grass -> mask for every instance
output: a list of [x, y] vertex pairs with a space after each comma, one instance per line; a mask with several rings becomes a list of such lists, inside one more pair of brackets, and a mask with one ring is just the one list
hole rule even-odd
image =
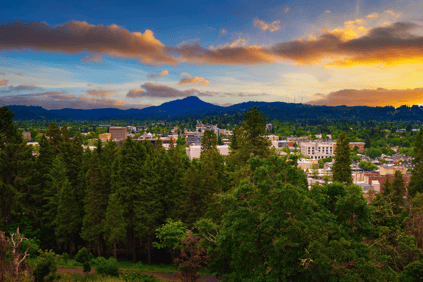
[[[116, 277], [104, 276], [93, 273], [84, 275], [72, 273], [63, 273], [65, 274], [60, 274], [60, 278], [54, 281], [63, 282], [88, 282], [92, 281], [101, 282], [124, 282], [123, 276]], [[159, 278], [156, 277], [156, 282], [169, 282], [170, 280]], [[172, 280], [175, 281], [181, 281], [179, 280]], [[138, 281], [142, 282], [143, 281], [137, 280]]]
[[[150, 265], [146, 263], [129, 261], [124, 260], [122, 261], [118, 261], [118, 266], [120, 270], [134, 270], [147, 271], [163, 273], [173, 273], [177, 272], [177, 269], [175, 265], [171, 264], [150, 264]], [[57, 267], [60, 268], [68, 268], [77, 269], [82, 268], [81, 264], [76, 262], [74, 259], [69, 259], [67, 263], [67, 264], [60, 262]], [[95, 266], [91, 267], [95, 268]]]

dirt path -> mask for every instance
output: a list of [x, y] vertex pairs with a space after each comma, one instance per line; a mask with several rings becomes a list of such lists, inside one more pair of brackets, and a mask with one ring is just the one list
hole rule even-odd
[[[147, 272], [142, 272], [144, 273], [153, 275], [159, 278], [170, 280], [176, 280], [176, 278], [174, 274], [170, 273], [160, 273], [156, 272], [146, 271]], [[76, 273], [83, 274], [83, 270], [81, 269], [80, 269], [59, 268], [58, 268], [57, 272], [60, 273]], [[208, 276], [205, 275], [201, 276], [200, 281], [205, 282], [217, 282], [220, 280], [212, 276]], [[93, 268], [90, 273], [94, 273], [95, 271]]]

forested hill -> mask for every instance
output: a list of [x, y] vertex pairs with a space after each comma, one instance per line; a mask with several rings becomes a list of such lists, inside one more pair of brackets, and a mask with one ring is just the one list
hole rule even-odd
[[74, 109], [47, 110], [40, 107], [28, 106], [8, 106], [15, 114], [15, 120], [124, 120], [134, 120], [157, 119], [162, 120], [191, 118], [196, 117], [201, 118], [207, 116], [241, 113], [254, 106], [258, 106], [269, 119], [293, 120], [304, 119], [339, 119], [362, 120], [376, 120], [380, 121], [399, 120], [407, 121], [409, 120], [418, 121], [423, 120], [423, 108], [418, 106], [406, 107], [408, 106], [402, 106], [396, 109], [393, 107], [371, 107], [363, 106], [353, 107], [339, 106], [335, 107], [323, 106], [317, 106], [279, 102], [247, 102], [233, 105], [229, 107], [223, 107], [202, 101], [197, 97], [191, 97], [170, 101], [159, 106], [155, 106], [142, 109], [133, 109], [123, 110], [112, 108], [94, 109], [88, 110]]

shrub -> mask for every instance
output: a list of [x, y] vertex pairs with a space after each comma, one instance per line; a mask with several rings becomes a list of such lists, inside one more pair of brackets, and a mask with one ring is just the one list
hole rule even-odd
[[403, 271], [400, 276], [400, 281], [408, 282], [421, 281], [423, 280], [423, 261], [415, 261], [415, 262], [408, 264]]
[[95, 268], [97, 273], [102, 275], [111, 276], [118, 276], [119, 274], [119, 269], [118, 265], [117, 260], [111, 257], [107, 260], [101, 257], [96, 260], [96, 266]]
[[34, 270], [34, 275], [35, 281], [40, 282], [46, 282], [53, 281], [57, 280], [59, 276], [56, 272], [57, 272], [57, 263], [60, 258], [61, 257], [57, 255], [52, 251], [54, 250], [45, 251], [39, 250], [40, 255], [37, 258], [36, 266]]
[[77, 262], [82, 264], [84, 273], [87, 273], [91, 271], [90, 258], [92, 258], [92, 254], [91, 256], [85, 248], [83, 248], [83, 249], [79, 251], [75, 257], [75, 259]]
[[67, 264], [69, 259], [69, 255], [67, 253], [63, 253], [62, 256], [62, 260], [65, 265]]

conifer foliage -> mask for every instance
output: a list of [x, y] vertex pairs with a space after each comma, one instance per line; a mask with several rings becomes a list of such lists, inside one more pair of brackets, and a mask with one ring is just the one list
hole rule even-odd
[[333, 166], [333, 180], [343, 183], [352, 184], [352, 175], [351, 160], [349, 143], [349, 139], [345, 132], [341, 132], [338, 136], [338, 139], [336, 144], [335, 155], [335, 162]]

